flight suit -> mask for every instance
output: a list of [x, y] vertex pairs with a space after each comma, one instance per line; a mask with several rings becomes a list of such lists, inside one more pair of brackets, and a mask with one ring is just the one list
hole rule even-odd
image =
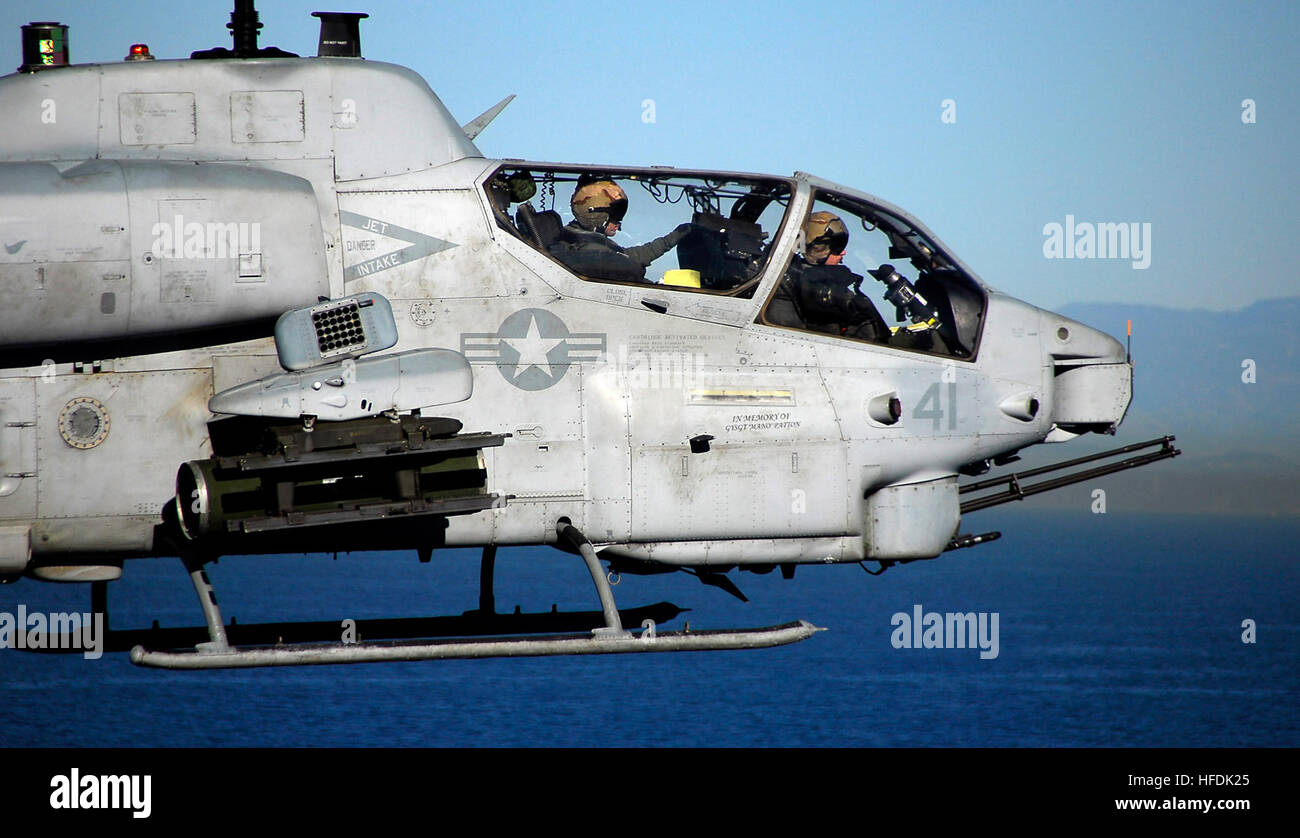
[[768, 321], [780, 325], [793, 326], [819, 332], [875, 341], [888, 341], [891, 331], [870, 299], [857, 290], [863, 278], [842, 265], [811, 264], [796, 256], [776, 293], [766, 315]]
[[671, 232], [644, 244], [624, 248], [602, 233], [584, 230], [575, 219], [566, 226], [560, 239], [548, 247], [548, 252], [579, 274], [594, 278], [630, 281], [644, 281], [647, 266], [673, 248], [693, 229], [689, 223], [680, 225]]

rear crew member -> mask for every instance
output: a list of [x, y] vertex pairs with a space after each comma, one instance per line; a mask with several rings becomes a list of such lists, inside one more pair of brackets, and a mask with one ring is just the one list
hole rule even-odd
[[571, 209], [575, 219], [565, 227], [562, 238], [548, 248], [550, 253], [578, 273], [595, 278], [635, 281], [644, 281], [646, 267], [678, 244], [693, 229], [690, 223], [681, 224], [671, 232], [644, 244], [624, 248], [609, 238], [619, 231], [628, 207], [627, 195], [618, 185], [607, 179], [586, 181], [581, 180], [571, 200]]

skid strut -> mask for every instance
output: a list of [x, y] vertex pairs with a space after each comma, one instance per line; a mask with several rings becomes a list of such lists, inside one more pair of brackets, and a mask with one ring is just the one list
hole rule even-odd
[[201, 652], [225, 652], [231, 649], [227, 639], [225, 628], [216, 598], [215, 590], [203, 567], [205, 561], [195, 553], [181, 557], [197, 593], [204, 616], [210, 639], [207, 643], [199, 643], [195, 648]]
[[483, 548], [480, 566], [480, 612], [487, 614], [495, 613], [494, 582], [494, 568], [497, 549], [495, 545], [488, 545]]
[[600, 636], [630, 636], [623, 629], [610, 586], [591, 542], [566, 518], [561, 518], [557, 524], [557, 533], [562, 540], [580, 553], [594, 581], [602, 607], [606, 623], [606, 627], [593, 630], [593, 634]]

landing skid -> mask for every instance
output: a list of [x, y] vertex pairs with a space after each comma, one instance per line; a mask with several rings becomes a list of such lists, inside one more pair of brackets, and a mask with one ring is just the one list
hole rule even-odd
[[[357, 622], [353, 627], [357, 641], [327, 642], [340, 637], [344, 625], [332, 622], [227, 625], [221, 616], [213, 586], [203, 567], [210, 556], [192, 554], [183, 558], [205, 615], [206, 632], [202, 629], [151, 629], [108, 632], [110, 643], [120, 649], [131, 639], [143, 641], [129, 649], [132, 664], [169, 669], [206, 669], [479, 658], [758, 649], [803, 641], [820, 629], [802, 620], [776, 626], [728, 630], [707, 630], [657, 631], [657, 622], [675, 618], [683, 610], [668, 602], [619, 612], [604, 571], [589, 540], [565, 518], [557, 522], [558, 547], [581, 555], [595, 584], [602, 608], [601, 612], [554, 612], [547, 614], [496, 614], [492, 587], [495, 547], [485, 547], [481, 567], [480, 609], [456, 616]], [[521, 631], [525, 636], [488, 637], [477, 639], [430, 639], [441, 636], [494, 635]], [[99, 582], [94, 593], [96, 610], [107, 614], [105, 591]], [[623, 618], [640, 622], [640, 634], [623, 629]], [[150, 650], [141, 643], [173, 645], [172, 650]], [[589, 629], [586, 633], [536, 634], [542, 631], [568, 631]], [[422, 639], [378, 640], [373, 638], [418, 637]], [[189, 649], [173, 648], [186, 642], [195, 644]]]
[[[353, 629], [357, 637], [369, 641], [384, 641], [441, 638], [575, 633], [605, 625], [603, 613], [598, 611], [559, 611], [503, 614], [468, 611], [461, 615], [388, 619], [356, 619]], [[329, 643], [339, 641], [345, 629], [342, 620], [244, 624], [231, 621], [224, 626], [229, 645], [242, 647]], [[116, 629], [106, 626], [103, 652], [128, 652], [136, 646], [160, 650], [191, 648], [210, 640], [208, 628], [199, 626]], [[674, 619], [686, 610], [667, 601], [620, 611], [621, 619], [629, 625], [640, 625], [648, 620], [658, 624]], [[70, 639], [50, 646], [60, 650], [77, 648]]]
[[595, 634], [495, 638], [473, 641], [448, 640], [417, 643], [391, 642], [250, 648], [231, 648], [225, 651], [201, 650], [178, 652], [153, 652], [138, 646], [131, 650], [130, 660], [137, 665], [173, 669], [203, 669], [480, 658], [754, 649], [784, 645], [806, 639], [820, 629], [804, 621], [753, 629], [657, 632], [652, 621], [646, 620], [647, 625], [639, 636], [629, 632], [614, 636]]

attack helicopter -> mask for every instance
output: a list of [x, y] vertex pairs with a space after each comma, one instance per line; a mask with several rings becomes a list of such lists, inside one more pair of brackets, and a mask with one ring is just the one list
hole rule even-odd
[[[992, 541], [999, 533], [960, 532], [963, 517], [979, 509], [1177, 455], [1172, 436], [1001, 477], [960, 482], [1014, 462], [1025, 447], [1116, 431], [1133, 395], [1127, 347], [1103, 332], [993, 290], [914, 216], [874, 196], [811, 176], [485, 159], [472, 142], [510, 100], [461, 126], [415, 71], [362, 58], [359, 13], [320, 12], [319, 54], [309, 58], [258, 45], [260, 25], [252, 0], [236, 0], [229, 25], [234, 47], [201, 50], [182, 60], [157, 59], [140, 43], [120, 63], [72, 64], [62, 23], [23, 26], [24, 65], [0, 81], [0, 102], [8, 118], [0, 160], [0, 578], [89, 583], [93, 612], [108, 615], [107, 589], [135, 559], [179, 557], [201, 600], [203, 628], [109, 630], [109, 645], [140, 665], [187, 669], [477, 657], [744, 649], [800, 642], [816, 630], [809, 622], [731, 630], [659, 630], [682, 610], [669, 603], [619, 610], [607, 576], [683, 571], [738, 594], [729, 571], [793, 573], [801, 565], [874, 561], [881, 569]], [[427, 563], [438, 549], [481, 548], [480, 608], [460, 615], [367, 621], [351, 642], [334, 622], [235, 625], [226, 623], [204, 566], [224, 555], [410, 550]], [[582, 558], [599, 595], [599, 612], [497, 614], [492, 589], [497, 548], [547, 544]], [[640, 248], [619, 228], [635, 216], [637, 230], [672, 231]]]

